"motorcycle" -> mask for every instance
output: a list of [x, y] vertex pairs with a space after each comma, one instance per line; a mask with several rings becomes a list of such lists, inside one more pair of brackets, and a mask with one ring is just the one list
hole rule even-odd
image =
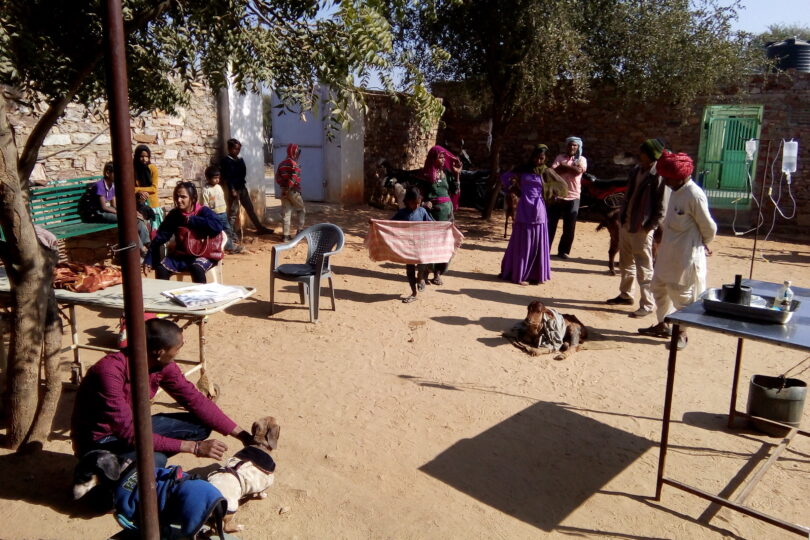
[[586, 209], [593, 210], [601, 214], [610, 213], [611, 211], [620, 209], [624, 202], [628, 181], [627, 177], [615, 179], [600, 179], [592, 174], [586, 172], [582, 177], [581, 183], [580, 204], [580, 209]]
[[[405, 192], [408, 188], [419, 185], [422, 169], [407, 170], [396, 168], [386, 160], [379, 162], [378, 186], [370, 201], [371, 205], [379, 208], [383, 208], [394, 203], [401, 209]], [[460, 174], [460, 194], [457, 206], [475, 208], [481, 212], [487, 204], [488, 192], [488, 183], [490, 175], [489, 170], [476, 170], [463, 146], [462, 141], [462, 149], [457, 157], [462, 162], [462, 170]], [[503, 194], [499, 194], [497, 208], [503, 208]]]
[[[474, 208], [479, 211], [483, 211], [488, 202], [489, 191], [490, 171], [485, 169], [477, 169], [473, 164], [469, 155], [464, 147], [464, 142], [462, 138], [461, 143], [461, 149], [458, 156], [462, 164], [462, 169], [460, 177], [460, 188], [459, 207], [465, 207]], [[503, 192], [499, 192], [496, 204], [496, 208], [501, 209], [504, 203], [504, 196]]]

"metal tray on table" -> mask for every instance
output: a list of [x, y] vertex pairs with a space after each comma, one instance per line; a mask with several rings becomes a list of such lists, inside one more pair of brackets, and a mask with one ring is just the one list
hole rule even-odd
[[752, 295], [750, 305], [743, 305], [721, 301], [720, 297], [722, 290], [718, 288], [710, 288], [702, 295], [704, 311], [714, 314], [749, 320], [762, 323], [785, 324], [789, 322], [794, 312], [798, 309], [800, 302], [796, 300], [792, 301], [790, 310], [786, 311], [778, 310], [767, 306], [773, 305], [774, 297]]

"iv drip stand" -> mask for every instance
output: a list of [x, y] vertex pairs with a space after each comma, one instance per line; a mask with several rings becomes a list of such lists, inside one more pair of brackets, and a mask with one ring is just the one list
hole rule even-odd
[[[770, 159], [771, 141], [769, 138], [768, 143], [764, 170], [763, 175], [758, 210], [761, 215], [762, 209], [762, 205], [764, 202], [764, 195], [767, 172], [767, 165]], [[755, 232], [749, 274], [749, 279], [753, 279], [753, 272], [758, 240], [759, 226], [759, 213], [757, 216], [757, 226], [754, 232]], [[756, 172], [756, 165], [755, 170]], [[752, 190], [753, 192], [753, 185]]]

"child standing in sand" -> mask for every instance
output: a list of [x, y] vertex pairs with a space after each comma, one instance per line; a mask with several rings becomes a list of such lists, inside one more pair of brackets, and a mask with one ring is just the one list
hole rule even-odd
[[229, 222], [227, 212], [227, 206], [224, 192], [220, 184], [221, 178], [221, 174], [220, 169], [216, 166], [210, 166], [205, 169], [206, 184], [203, 188], [202, 193], [202, 204], [212, 209], [223, 225], [223, 229], [227, 237], [227, 242], [224, 249], [228, 252], [233, 253], [238, 253], [242, 251], [241, 246], [234, 246], [234, 235]]
[[[421, 192], [417, 188], [413, 187], [406, 192], [404, 201], [405, 207], [396, 212], [391, 218], [391, 220], [404, 221], [434, 221], [430, 214], [425, 208], [421, 206], [422, 200]], [[406, 264], [406, 274], [411, 290], [411, 295], [402, 299], [402, 303], [411, 303], [417, 299], [417, 289], [421, 291], [425, 289], [425, 282], [427, 275], [427, 265]], [[417, 283], [417, 269], [418, 271], [418, 286]]]

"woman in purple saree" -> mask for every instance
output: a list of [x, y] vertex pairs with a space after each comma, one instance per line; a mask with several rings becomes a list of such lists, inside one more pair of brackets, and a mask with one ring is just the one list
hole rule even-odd
[[544, 176], [550, 169], [545, 165], [548, 149], [545, 145], [539, 144], [533, 150], [528, 162], [501, 176], [501, 180], [505, 190], [509, 189], [513, 182], [517, 182], [521, 195], [517, 206], [510, 240], [502, 261], [500, 277], [521, 285], [538, 284], [549, 280], [551, 276], [546, 207], [543, 195]]

